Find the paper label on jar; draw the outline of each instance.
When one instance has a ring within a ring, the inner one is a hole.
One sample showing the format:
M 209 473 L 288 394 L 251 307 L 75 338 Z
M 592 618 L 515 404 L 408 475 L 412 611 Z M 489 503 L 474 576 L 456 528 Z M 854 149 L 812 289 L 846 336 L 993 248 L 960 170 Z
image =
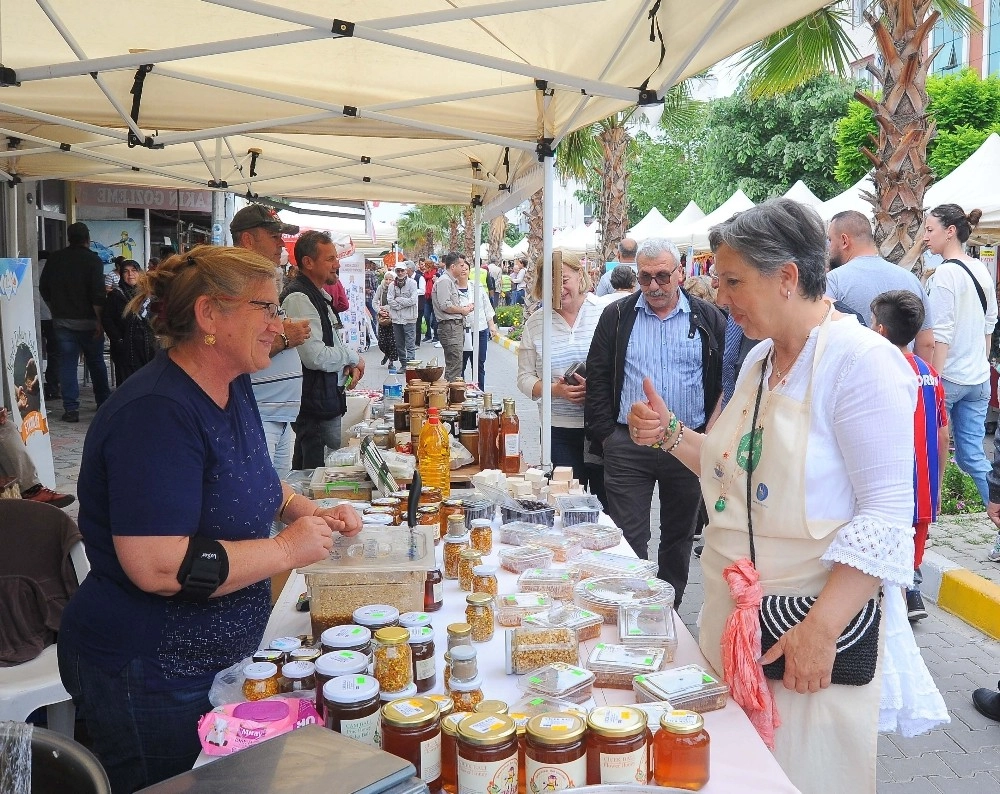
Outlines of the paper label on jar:
M 578 760 L 560 764 L 541 763 L 526 756 L 526 791 L 532 794 L 557 791 L 586 785 L 586 754 Z
M 516 749 L 513 754 L 505 759 L 493 762 L 476 762 L 468 760 L 458 755 L 458 794 L 518 794 L 518 762 Z
M 648 752 L 645 742 L 640 748 L 632 752 L 621 754 L 600 753 L 600 783 L 638 783 L 646 786 L 648 779 Z
M 518 456 L 520 453 L 519 438 L 519 434 L 507 433 L 509 434 L 504 434 L 504 448 L 505 456 Z
M 441 733 L 437 732 L 434 737 L 420 743 L 420 765 L 419 776 L 424 782 L 429 782 L 440 778 L 441 772 Z
M 432 591 L 433 599 L 434 603 L 439 603 L 443 601 L 443 582 L 439 582 L 432 585 Z
M 580 722 L 579 720 L 569 717 L 542 717 L 540 720 L 541 727 L 548 729 L 559 731 L 564 731 L 570 729 Z
M 504 721 L 492 716 L 483 719 L 469 726 L 469 729 L 485 735 L 504 725 Z
M 434 657 L 429 659 L 415 661 L 415 678 L 418 682 L 434 677 L 436 673 Z
M 358 719 L 340 721 L 340 734 L 366 744 L 381 747 L 380 718 L 379 710 L 371 715 Z
M 397 700 L 392 704 L 392 708 L 404 717 L 411 717 L 421 713 L 423 710 L 419 704 L 415 704 L 405 700 Z

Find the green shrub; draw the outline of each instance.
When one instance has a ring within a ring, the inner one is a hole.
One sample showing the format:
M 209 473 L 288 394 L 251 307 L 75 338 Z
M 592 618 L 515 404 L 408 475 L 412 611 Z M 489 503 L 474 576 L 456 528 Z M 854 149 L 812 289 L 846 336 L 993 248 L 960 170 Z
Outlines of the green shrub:
M 495 320 L 497 326 L 519 328 L 523 322 L 523 306 L 519 304 L 512 306 L 497 306 Z
M 972 478 L 958 468 L 954 461 L 950 459 L 946 466 L 941 494 L 940 515 L 952 515 L 981 512 L 985 510 L 977 488 Z

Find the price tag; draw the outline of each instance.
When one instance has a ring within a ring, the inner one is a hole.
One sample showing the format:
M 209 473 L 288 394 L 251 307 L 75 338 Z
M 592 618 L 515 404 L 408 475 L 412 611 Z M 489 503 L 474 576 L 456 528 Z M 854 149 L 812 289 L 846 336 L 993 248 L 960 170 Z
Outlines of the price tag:
M 400 700 L 391 704 L 393 709 L 395 709 L 401 716 L 410 717 L 420 714 L 423 710 L 419 704 L 412 701 Z
M 481 734 L 487 734 L 504 725 L 504 721 L 492 716 L 486 718 L 470 725 L 469 729 L 477 732 Z

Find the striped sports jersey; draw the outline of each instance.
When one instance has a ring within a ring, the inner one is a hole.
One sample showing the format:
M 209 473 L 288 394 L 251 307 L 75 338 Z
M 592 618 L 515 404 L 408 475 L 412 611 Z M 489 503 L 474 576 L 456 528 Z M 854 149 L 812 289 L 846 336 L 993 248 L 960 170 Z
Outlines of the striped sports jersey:
M 939 429 L 948 425 L 944 388 L 940 376 L 928 363 L 911 353 L 905 353 L 906 357 L 918 379 L 917 402 L 914 419 L 914 440 L 915 446 L 914 469 L 914 482 L 915 504 L 913 523 L 932 522 L 936 520 L 940 499 L 940 469 L 948 462 L 939 460 L 938 437 Z

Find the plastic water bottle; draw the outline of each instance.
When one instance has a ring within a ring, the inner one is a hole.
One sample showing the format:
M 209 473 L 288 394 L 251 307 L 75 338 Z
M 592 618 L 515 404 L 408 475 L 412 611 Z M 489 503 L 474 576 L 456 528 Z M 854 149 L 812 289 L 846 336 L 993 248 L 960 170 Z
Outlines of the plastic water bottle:
M 402 377 L 397 373 L 390 371 L 383 383 L 383 415 L 391 418 L 391 412 L 392 406 L 402 403 L 404 382 Z
M 448 498 L 450 494 L 450 438 L 440 421 L 438 408 L 428 408 L 428 420 L 422 426 L 419 438 L 418 457 L 419 471 L 423 485 L 436 487 L 441 490 L 442 498 Z

